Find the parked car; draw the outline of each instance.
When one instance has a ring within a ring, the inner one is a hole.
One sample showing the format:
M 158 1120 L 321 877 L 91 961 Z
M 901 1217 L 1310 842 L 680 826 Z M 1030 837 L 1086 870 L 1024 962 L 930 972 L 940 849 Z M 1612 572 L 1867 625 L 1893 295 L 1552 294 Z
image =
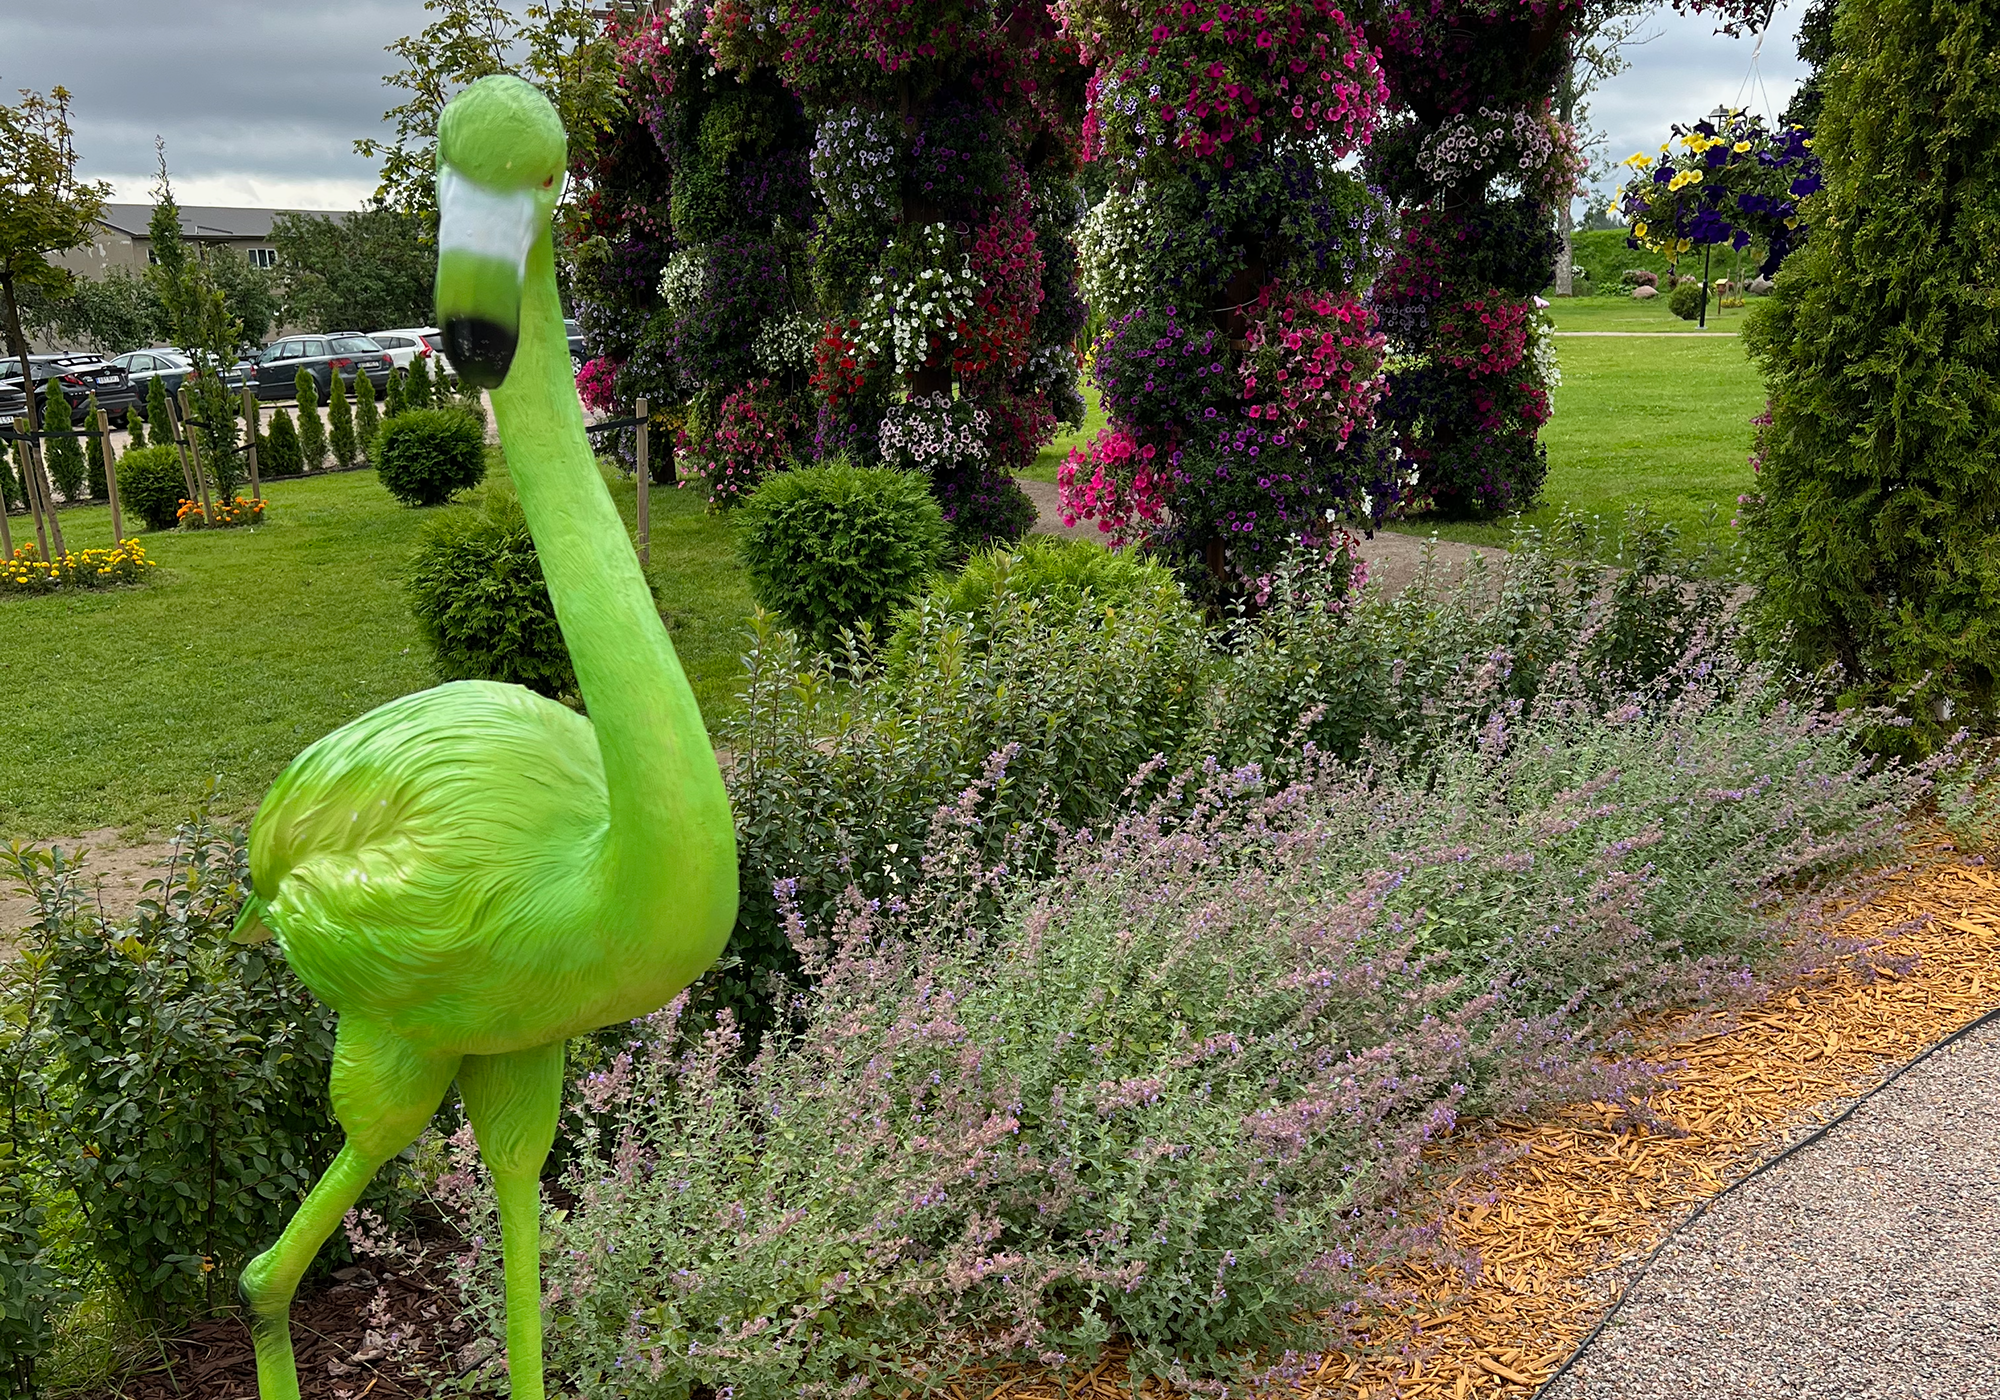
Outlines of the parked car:
M 98 405 L 117 426 L 124 427 L 128 414 L 138 400 L 126 371 L 91 353 L 75 353 L 29 356 L 29 365 L 38 397 L 46 393 L 45 385 L 52 379 L 60 382 L 62 395 L 71 407 L 72 424 L 80 422 L 90 395 L 96 395 Z M 19 360 L 0 361 L 0 419 L 24 416 L 26 411 Z
M 252 379 L 258 399 L 267 402 L 293 399 L 297 372 L 302 367 L 311 373 L 322 404 L 329 397 L 333 370 L 337 369 L 350 381 L 356 372 L 364 372 L 378 391 L 386 384 L 393 362 L 390 354 L 370 338 L 353 332 L 327 335 L 291 336 L 273 342 L 243 368 Z
M 179 350 L 163 347 L 150 347 L 113 357 L 107 363 L 125 369 L 131 381 L 138 401 L 144 403 L 154 379 L 162 380 L 165 391 L 171 398 L 194 369 L 189 360 Z
M 396 368 L 407 371 L 411 363 L 419 357 L 434 358 L 436 366 L 448 366 L 443 353 L 443 338 L 438 328 L 400 328 L 392 330 L 371 332 L 367 335 L 390 354 Z
M 564 322 L 573 370 L 579 373 L 587 358 L 584 338 L 578 320 L 566 317 Z

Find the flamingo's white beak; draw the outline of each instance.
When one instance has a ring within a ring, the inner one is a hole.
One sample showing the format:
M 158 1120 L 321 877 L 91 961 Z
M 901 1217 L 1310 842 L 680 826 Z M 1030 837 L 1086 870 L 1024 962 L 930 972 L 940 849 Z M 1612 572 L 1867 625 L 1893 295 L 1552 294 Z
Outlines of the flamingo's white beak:
M 437 180 L 440 213 L 436 311 L 450 362 L 464 381 L 479 388 L 498 388 L 507 376 L 518 344 L 520 310 L 528 256 L 548 217 L 535 191 L 494 189 L 474 182 L 441 160 Z

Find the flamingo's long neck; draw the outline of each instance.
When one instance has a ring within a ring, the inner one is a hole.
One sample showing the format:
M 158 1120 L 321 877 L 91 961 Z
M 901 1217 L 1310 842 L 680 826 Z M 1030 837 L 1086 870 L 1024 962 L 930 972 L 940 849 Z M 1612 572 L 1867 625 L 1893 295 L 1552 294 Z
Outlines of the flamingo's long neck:
M 609 791 L 610 827 L 602 857 L 608 922 L 663 930 L 669 938 L 734 922 L 737 862 L 729 807 L 707 730 L 588 443 L 572 374 L 549 236 L 545 231 L 530 256 L 523 294 L 519 347 L 509 375 L 492 397 L 498 430 L 598 741 Z M 690 978 L 714 955 L 704 938 L 699 961 Z M 657 956 L 673 956 L 677 948 L 652 949 Z

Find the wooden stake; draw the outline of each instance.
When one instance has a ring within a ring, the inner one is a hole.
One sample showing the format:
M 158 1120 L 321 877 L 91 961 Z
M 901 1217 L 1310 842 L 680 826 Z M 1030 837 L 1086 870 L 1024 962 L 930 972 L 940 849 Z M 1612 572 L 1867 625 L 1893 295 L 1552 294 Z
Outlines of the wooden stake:
M 169 424 L 171 435 L 183 472 L 185 500 L 192 502 L 200 498 L 190 466 L 184 438 L 185 434 L 174 406 L 174 400 L 170 397 L 167 402 Z
M 243 393 L 244 412 L 246 435 L 246 450 L 248 473 L 252 487 L 252 501 L 261 500 L 261 491 L 257 451 L 257 442 L 260 429 L 260 406 L 253 389 L 246 384 Z
M 114 549 L 122 545 L 123 537 L 120 502 L 116 477 L 116 464 L 111 447 L 111 432 L 107 412 L 100 408 L 96 414 L 99 437 L 99 448 L 105 472 L 107 493 L 113 529 Z
M 636 451 L 636 484 L 637 488 L 636 509 L 638 556 L 642 565 L 650 563 L 650 485 L 648 451 L 649 447 L 649 411 L 648 400 L 642 397 L 636 401 L 636 416 L 641 420 L 637 426 Z
M 194 473 L 195 481 L 200 490 L 205 517 L 205 524 L 214 525 L 216 518 L 209 483 L 209 477 L 202 464 L 194 430 L 187 420 L 192 417 L 187 389 L 184 382 L 179 391 L 183 430 L 187 445 L 188 457 Z
M 45 562 L 51 561 L 48 510 L 40 484 L 40 472 L 32 441 L 24 436 L 19 438 L 16 455 L 25 494 L 28 500 L 36 531 L 40 558 Z M 28 434 L 35 431 L 35 419 L 30 418 L 14 418 L 13 422 L 16 434 Z

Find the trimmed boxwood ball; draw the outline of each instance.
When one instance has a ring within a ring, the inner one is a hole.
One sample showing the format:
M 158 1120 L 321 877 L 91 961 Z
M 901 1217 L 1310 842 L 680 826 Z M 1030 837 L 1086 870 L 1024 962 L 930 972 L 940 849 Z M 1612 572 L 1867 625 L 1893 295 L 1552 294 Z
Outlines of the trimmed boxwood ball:
M 130 451 L 117 460 L 115 470 L 121 504 L 126 511 L 141 518 L 150 530 L 174 529 L 177 524 L 177 511 L 186 489 L 178 454 L 172 446 L 161 444 Z
M 406 585 L 413 614 L 431 648 L 437 672 L 443 680 L 485 679 L 521 685 L 553 698 L 576 692 L 577 682 L 566 644 L 558 625 L 535 546 L 521 508 L 513 495 L 492 493 L 484 511 L 454 510 L 427 524 L 411 562 Z
M 1680 319 L 1690 321 L 1699 319 L 1706 297 L 1705 289 L 1699 279 L 1682 279 L 1673 289 L 1667 298 L 1670 311 Z
M 483 437 L 478 424 L 465 411 L 410 409 L 382 422 L 375 454 L 381 480 L 390 493 L 408 505 L 420 507 L 443 504 L 457 492 L 478 485 L 484 478 L 486 467 Z
M 824 465 L 776 474 L 761 484 L 744 505 L 739 547 L 755 599 L 816 645 L 826 647 L 840 629 L 866 622 L 877 627 L 918 592 L 943 551 L 947 536 L 941 510 L 922 475 L 885 468 L 859 468 L 838 460 Z

